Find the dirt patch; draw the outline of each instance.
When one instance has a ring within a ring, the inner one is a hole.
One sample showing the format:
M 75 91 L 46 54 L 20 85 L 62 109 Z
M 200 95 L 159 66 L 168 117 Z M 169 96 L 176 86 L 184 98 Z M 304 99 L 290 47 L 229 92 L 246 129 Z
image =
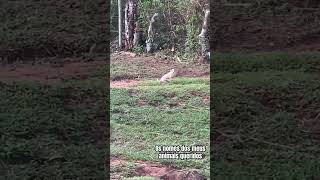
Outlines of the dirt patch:
M 206 105 L 210 105 L 210 95 L 209 97 L 208 95 L 203 98 L 203 103 Z
M 144 82 L 143 80 L 121 80 L 117 81 L 111 81 L 110 84 L 110 88 L 120 89 L 123 88 L 130 88 L 138 86 Z M 205 78 L 209 79 L 209 77 L 205 76 L 199 78 Z M 186 77 L 188 77 L 187 75 Z
M 98 72 L 96 71 L 100 69 L 107 63 L 102 58 L 98 58 L 94 60 L 85 62 L 78 58 L 71 59 L 67 58 L 65 59 L 59 59 L 53 63 L 35 64 L 36 65 L 28 64 L 24 64 L 8 65 L 0 67 L 0 80 L 5 81 L 24 80 L 37 81 L 43 83 L 48 83 L 50 84 L 61 80 L 74 79 L 86 79 L 93 76 Z
M 145 163 L 139 164 L 139 167 L 136 168 L 134 172 L 135 176 L 146 176 L 157 177 L 159 178 L 167 174 L 171 171 L 171 169 L 170 167 L 162 166 L 155 164 Z
M 210 64 L 199 64 L 193 63 L 189 64 L 185 63 L 180 63 L 176 61 L 163 59 L 155 56 L 157 55 L 148 55 L 150 54 L 139 55 L 123 52 L 118 53 L 113 53 L 111 56 L 111 79 L 114 80 L 130 79 L 149 78 L 156 78 L 160 79 L 163 75 L 167 73 L 172 69 L 178 70 L 177 76 L 186 77 L 204 77 L 202 76 L 210 77 Z
M 146 106 L 149 104 L 146 100 L 140 99 L 139 98 L 138 103 L 139 107 Z
M 167 174 L 161 177 L 161 179 L 166 180 L 204 180 L 208 179 L 206 178 L 202 175 L 197 172 L 199 171 L 192 171 L 188 172 L 184 171 L 172 171 Z
M 136 80 L 138 79 L 149 78 L 160 79 L 163 75 L 169 71 L 174 68 L 178 72 L 176 77 L 187 77 L 210 78 L 210 68 L 209 64 L 188 64 L 180 63 L 155 57 L 154 55 L 138 55 L 134 53 L 128 52 L 118 52 L 111 55 L 111 77 L 110 88 L 128 88 L 137 86 L 143 82 L 142 80 Z M 125 69 L 121 69 L 121 73 L 114 71 L 119 71 L 119 67 Z M 130 68 L 127 67 L 130 66 Z
M 196 170 L 190 171 L 181 170 L 172 166 L 167 166 L 156 163 L 154 163 L 143 161 L 137 161 L 133 162 L 136 167 L 132 169 L 130 173 L 132 177 L 139 177 L 143 176 L 148 177 L 152 177 L 164 180 L 205 180 L 206 178 L 197 171 Z M 129 162 L 123 159 L 119 158 L 112 158 L 110 162 L 111 171 L 113 169 L 125 168 L 129 166 Z M 114 172 L 115 173 L 111 173 L 111 179 L 122 179 L 121 175 L 118 174 Z

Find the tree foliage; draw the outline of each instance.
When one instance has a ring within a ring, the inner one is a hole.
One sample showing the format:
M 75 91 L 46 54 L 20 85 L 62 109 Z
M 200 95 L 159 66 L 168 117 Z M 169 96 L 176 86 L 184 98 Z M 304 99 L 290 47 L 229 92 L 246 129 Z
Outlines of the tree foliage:
M 151 17 L 156 13 L 159 13 L 159 18 L 155 25 L 156 31 L 154 38 L 156 43 L 156 49 L 161 50 L 170 50 L 174 49 L 175 51 L 186 55 L 198 53 L 198 34 L 200 33 L 203 21 L 204 13 L 204 9 L 209 8 L 209 0 L 178 0 L 174 1 L 170 0 L 138 0 L 138 20 L 141 27 L 145 35 L 147 35 L 148 28 Z M 111 29 L 117 29 L 116 21 L 113 22 Z M 112 3 L 113 3 L 112 7 L 116 7 L 116 0 L 113 0 Z M 112 11 L 116 11 L 116 8 L 112 8 L 111 7 Z M 118 12 L 111 12 L 111 14 L 115 14 Z

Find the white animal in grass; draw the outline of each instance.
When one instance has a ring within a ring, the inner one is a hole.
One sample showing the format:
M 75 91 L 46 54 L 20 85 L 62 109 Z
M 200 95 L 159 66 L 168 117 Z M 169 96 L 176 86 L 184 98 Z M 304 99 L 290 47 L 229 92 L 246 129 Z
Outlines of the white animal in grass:
M 161 83 L 163 83 L 170 80 L 174 77 L 176 76 L 177 72 L 177 70 L 176 72 L 173 68 L 171 71 L 161 77 L 160 82 Z

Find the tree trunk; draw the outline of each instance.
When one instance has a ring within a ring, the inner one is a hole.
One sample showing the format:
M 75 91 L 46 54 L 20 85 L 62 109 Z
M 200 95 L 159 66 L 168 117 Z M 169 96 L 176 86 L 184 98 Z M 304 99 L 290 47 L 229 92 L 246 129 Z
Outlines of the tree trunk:
M 137 16 L 137 5 L 136 0 L 128 0 L 126 4 L 125 13 L 125 49 L 126 51 L 131 50 L 134 46 L 134 33 Z
M 199 38 L 199 43 L 201 47 L 201 54 L 203 62 L 211 60 L 210 59 L 210 53 L 209 40 L 207 30 L 208 32 L 208 26 L 209 20 L 210 10 L 205 10 L 205 15 L 203 24 L 201 32 L 198 36 Z
M 121 4 L 121 0 L 118 0 L 118 29 L 119 33 L 118 34 L 119 38 L 118 36 L 119 46 L 120 51 L 122 48 L 122 11 Z
M 148 30 L 148 38 L 146 42 L 146 47 L 147 53 L 148 53 L 152 52 L 153 48 L 154 36 L 154 23 L 156 19 L 156 18 L 158 15 L 158 13 L 155 13 L 151 19 L 150 22 Z
M 138 21 L 136 23 L 134 34 L 134 47 L 140 47 L 144 45 L 143 31 L 140 27 L 140 25 Z

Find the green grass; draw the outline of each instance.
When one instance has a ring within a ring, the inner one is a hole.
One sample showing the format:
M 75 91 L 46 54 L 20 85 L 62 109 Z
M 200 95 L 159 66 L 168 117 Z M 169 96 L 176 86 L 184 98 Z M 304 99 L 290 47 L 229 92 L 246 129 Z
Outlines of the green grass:
M 18 81 L 13 84 L 5 84 L 0 81 L 0 130 L 1 134 L 0 145 L 0 153 L 1 177 L 7 179 L 103 179 L 105 172 L 105 144 L 102 133 L 105 129 L 106 115 L 106 103 L 105 86 L 105 74 L 102 70 L 94 74 L 100 77 L 82 81 L 68 81 L 53 87 L 25 81 Z M 32 57 L 65 56 L 71 57 L 77 55 L 88 53 L 91 47 L 96 44 L 93 54 L 97 54 L 106 51 L 108 47 L 106 30 L 108 24 L 105 16 L 107 11 L 106 2 L 92 1 L 47 1 L 24 0 L 20 1 L 0 1 L 0 43 L 0 54 L 5 55 L 8 49 L 19 49 L 18 54 L 24 58 Z
M 61 55 L 70 55 L 82 53 L 88 53 L 91 46 L 95 43 L 97 44 L 96 48 L 93 52 L 106 52 L 107 46 L 106 40 L 108 39 L 106 31 L 107 21 L 105 17 L 107 7 L 105 3 L 101 4 L 98 0 L 90 1 L 63 1 L 59 0 L 55 1 L 46 1 L 23 0 L 21 1 L 1 1 L 0 4 L 1 8 L 0 13 L 0 38 L 1 44 L 0 49 L 21 48 L 37 49 L 40 55 L 44 55 L 47 53 L 52 56 Z
M 0 102 L 1 110 L 0 117 L 1 145 L 0 149 L 1 165 L 1 169 L 5 171 L 1 176 L 6 179 L 99 179 L 103 179 L 105 172 L 105 145 L 97 146 L 103 135 L 99 135 L 93 130 L 99 128 L 98 123 L 105 122 L 105 96 L 103 86 L 106 82 L 100 79 L 96 86 L 87 86 L 85 82 L 76 82 L 64 83 L 54 87 L 47 86 L 34 83 L 26 83 L 18 82 L 11 84 L 0 83 Z
M 225 72 L 233 73 L 246 72 L 250 72 L 273 71 L 271 70 L 280 71 L 289 71 L 312 72 L 320 72 L 320 53 L 309 52 L 294 54 L 295 53 L 277 52 L 271 53 L 258 53 L 254 54 L 232 53 L 227 54 L 219 53 L 215 53 L 213 57 L 214 59 L 214 66 L 213 71 L 227 73 Z
M 162 86 L 156 81 L 148 81 L 144 84 L 134 89 L 111 89 L 111 135 L 111 152 L 112 156 L 121 156 L 130 160 L 144 160 L 156 162 L 161 162 L 165 164 L 172 162 L 181 168 L 192 168 L 199 169 L 207 175 L 209 175 L 209 105 L 204 103 L 203 98 L 209 95 L 209 80 L 189 79 L 180 78 Z M 159 159 L 155 150 L 155 145 L 204 145 L 208 148 L 205 154 L 208 156 L 202 160 L 163 160 Z
M 213 86 L 211 90 L 213 95 L 212 114 L 213 132 L 215 136 L 213 144 L 213 179 L 316 179 L 320 177 L 320 145 L 319 134 L 312 133 L 314 127 L 320 125 L 315 119 L 320 112 L 320 97 L 319 54 L 308 54 L 290 55 L 282 53 L 249 55 L 241 54 L 218 54 L 215 63 L 215 72 L 212 77 Z M 314 121 L 313 127 L 307 124 Z

